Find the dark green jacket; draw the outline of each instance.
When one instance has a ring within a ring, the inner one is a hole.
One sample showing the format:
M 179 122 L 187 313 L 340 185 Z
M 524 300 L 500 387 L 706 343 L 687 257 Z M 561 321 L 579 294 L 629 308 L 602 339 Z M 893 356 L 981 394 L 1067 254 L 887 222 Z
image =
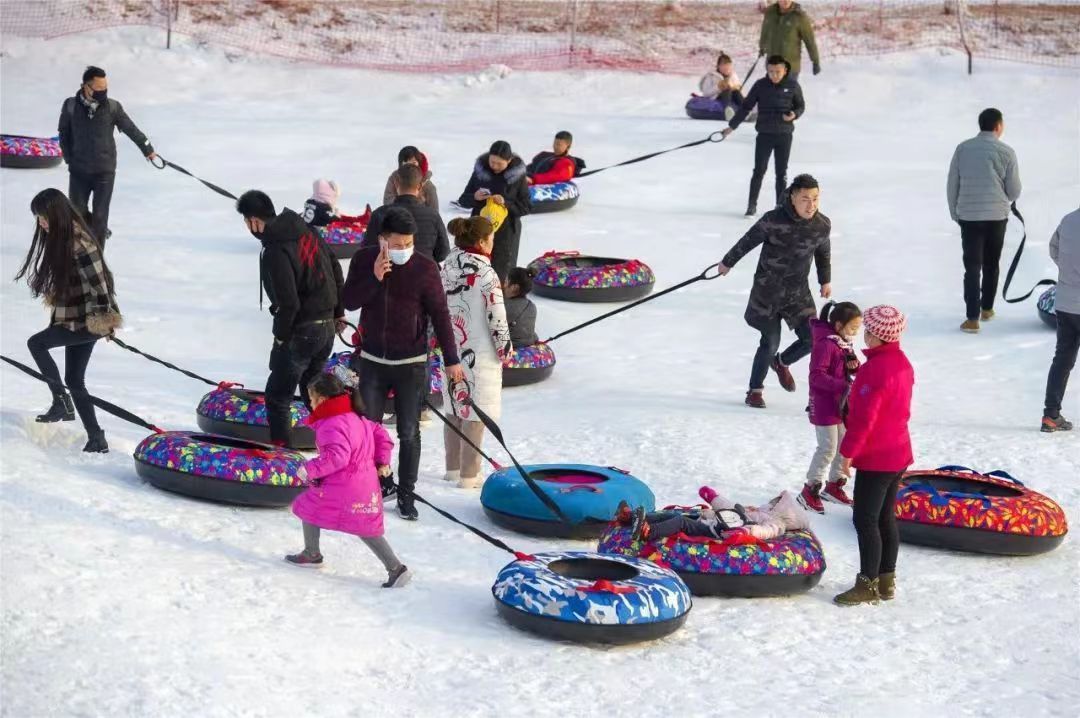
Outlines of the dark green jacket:
M 759 48 L 766 56 L 779 55 L 785 58 L 791 66 L 791 72 L 799 72 L 801 61 L 801 43 L 805 43 L 811 62 L 819 64 L 819 55 L 814 36 L 811 20 L 798 3 L 794 3 L 790 11 L 782 15 L 778 4 L 773 4 L 766 9 L 763 18 L 759 43 Z

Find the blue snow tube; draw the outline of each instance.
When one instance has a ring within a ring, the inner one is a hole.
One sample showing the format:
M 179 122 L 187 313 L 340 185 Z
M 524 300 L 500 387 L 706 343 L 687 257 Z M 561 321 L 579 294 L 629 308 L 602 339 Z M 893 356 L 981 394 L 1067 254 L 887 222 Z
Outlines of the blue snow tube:
M 1057 325 L 1057 320 L 1055 307 L 1056 303 L 1056 285 L 1048 288 L 1039 298 L 1037 304 L 1038 315 L 1042 321 L 1050 327 L 1056 329 Z
M 625 644 L 657 639 L 673 632 L 683 625 L 692 607 L 690 591 L 676 573 L 643 559 L 584 551 L 543 553 L 519 558 L 501 570 L 492 589 L 499 614 L 513 626 L 551 638 L 584 643 Z
M 533 492 L 515 467 L 503 468 L 490 475 L 482 486 L 481 501 L 485 512 L 494 523 L 517 532 L 541 536 L 583 539 L 597 538 L 603 533 L 621 501 L 626 501 L 632 509 L 643 505 L 648 512 L 655 508 L 655 496 L 644 482 L 617 468 L 570 464 L 542 464 L 523 467 L 545 494 L 551 498 L 570 522 L 563 524 Z
M 555 212 L 569 209 L 576 204 L 580 195 L 580 190 L 573 181 L 542 185 L 530 185 L 529 190 L 532 214 Z

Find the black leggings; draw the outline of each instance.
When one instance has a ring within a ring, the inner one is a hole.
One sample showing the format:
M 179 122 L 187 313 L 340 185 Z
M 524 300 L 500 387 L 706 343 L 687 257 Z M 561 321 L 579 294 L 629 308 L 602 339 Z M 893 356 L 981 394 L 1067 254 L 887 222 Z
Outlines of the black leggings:
M 895 514 L 895 507 L 898 484 L 903 472 L 885 472 L 857 470 L 854 489 L 853 521 L 857 534 L 860 556 L 860 573 L 870 579 L 876 578 L 882 573 L 894 573 L 899 549 L 899 532 Z
M 63 382 L 71 391 L 73 402 L 88 434 L 92 434 L 100 431 L 94 407 L 88 395 L 85 384 L 85 372 L 93 350 L 96 343 L 101 337 L 86 330 L 72 331 L 60 325 L 52 325 L 43 331 L 31 336 L 26 343 L 42 375 L 59 384 L 61 380 L 57 365 L 51 356 L 49 350 L 58 347 L 65 347 L 65 372 Z M 59 386 L 49 385 L 54 397 L 60 396 L 64 392 Z

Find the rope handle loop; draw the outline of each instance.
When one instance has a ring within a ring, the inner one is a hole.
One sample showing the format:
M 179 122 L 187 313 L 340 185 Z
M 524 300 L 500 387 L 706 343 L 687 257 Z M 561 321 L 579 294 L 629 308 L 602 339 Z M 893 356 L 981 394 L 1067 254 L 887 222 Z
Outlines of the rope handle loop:
M 722 276 L 719 271 L 719 263 L 715 263 L 706 268 L 698 275 L 698 279 L 708 281 L 714 280 Z
M 714 143 L 718 143 L 723 142 L 726 138 L 722 130 L 711 133 L 708 137 L 708 141 Z
M 167 164 L 165 159 L 159 155 L 157 155 L 153 158 L 149 159 L 149 162 L 156 168 L 160 170 L 164 170 L 166 168 Z M 160 165 L 156 162 L 158 160 L 162 161 Z
M 358 326 L 344 319 L 344 328 L 336 332 L 339 339 L 348 347 L 353 348 L 360 346 L 361 342 L 361 333 Z M 351 341 L 343 335 L 344 329 L 352 329 Z

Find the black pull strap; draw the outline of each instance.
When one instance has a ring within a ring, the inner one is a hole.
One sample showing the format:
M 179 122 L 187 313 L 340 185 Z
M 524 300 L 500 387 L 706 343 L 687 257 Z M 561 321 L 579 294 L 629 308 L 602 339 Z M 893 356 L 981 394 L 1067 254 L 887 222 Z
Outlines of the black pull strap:
M 87 396 L 95 406 L 112 415 L 123 420 L 156 433 L 163 433 L 164 430 L 159 428 L 133 413 L 114 404 L 86 392 L 73 392 L 61 382 L 49 378 L 21 363 L 6 356 L 0 355 L 0 359 L 20 370 L 32 377 L 47 384 L 56 389 Z
M 1011 212 L 1020 221 L 1023 232 L 1023 236 L 1009 267 L 1002 290 L 1002 297 L 1008 303 L 1017 303 L 1028 299 L 1039 287 L 1057 285 L 1056 279 L 1044 279 L 1037 282 L 1031 290 L 1022 296 L 1010 299 L 1007 294 L 1023 252 L 1027 240 L 1026 225 L 1015 202 L 1011 205 Z
M 156 161 L 151 160 L 151 163 L 158 169 L 162 170 L 169 167 L 198 181 L 211 190 L 227 198 L 234 200 L 238 199 L 236 196 L 221 187 L 199 177 L 195 175 L 186 169 L 169 161 L 158 155 L 156 159 L 162 161 L 159 166 Z
M 711 142 L 716 143 L 722 142 L 725 138 L 721 131 L 711 133 L 707 138 L 687 143 L 676 147 L 640 156 L 609 166 L 583 172 L 577 175 L 575 179 L 582 178 L 617 167 L 624 166 L 644 161 L 671 152 L 700 145 Z
M 497 424 L 469 398 L 465 402 L 475 411 L 477 416 L 504 449 L 525 482 L 540 501 L 564 524 L 572 525 L 556 503 L 538 486 L 533 478 L 527 473 L 509 450 L 503 437 L 501 430 Z
M 592 325 L 656 299 L 702 280 L 712 280 L 719 277 L 718 268 L 719 264 L 712 264 L 699 274 L 664 290 L 635 301 L 563 331 L 546 340 L 545 343 L 550 343 L 557 339 Z
M 212 386 L 219 386 L 219 383 L 177 366 L 171 363 L 146 353 L 130 345 L 113 336 L 112 343 L 126 350 L 192 378 Z

